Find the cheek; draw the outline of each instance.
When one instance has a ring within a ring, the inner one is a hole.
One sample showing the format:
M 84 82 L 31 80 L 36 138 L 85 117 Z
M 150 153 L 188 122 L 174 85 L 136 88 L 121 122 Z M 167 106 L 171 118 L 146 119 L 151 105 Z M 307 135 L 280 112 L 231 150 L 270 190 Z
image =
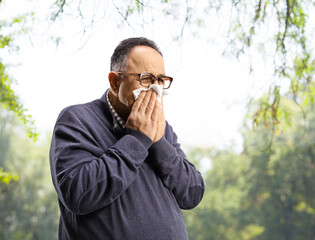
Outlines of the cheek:
M 129 107 L 133 105 L 134 101 L 133 95 L 131 90 L 131 92 L 124 92 L 120 91 L 119 95 L 118 98 L 119 96 L 119 101 L 124 105 L 127 107 Z
M 136 86 L 132 87 L 131 88 L 130 84 L 128 88 L 125 83 L 120 86 L 120 90 L 118 95 L 119 99 L 120 102 L 127 107 L 131 109 L 135 101 L 134 99 L 133 90 L 137 89 L 137 87 Z

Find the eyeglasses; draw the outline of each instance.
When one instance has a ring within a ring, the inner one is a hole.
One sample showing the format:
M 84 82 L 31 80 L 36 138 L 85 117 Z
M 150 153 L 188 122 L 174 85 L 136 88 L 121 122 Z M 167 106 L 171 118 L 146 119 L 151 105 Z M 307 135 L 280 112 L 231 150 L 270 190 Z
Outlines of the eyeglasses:
M 125 76 L 134 75 L 139 77 L 138 81 L 140 81 L 140 85 L 145 86 L 143 87 L 148 87 L 156 81 L 158 82 L 158 84 L 162 86 L 164 90 L 170 88 L 173 78 L 168 76 L 161 76 L 157 77 L 152 74 L 148 73 L 132 73 L 120 72 L 116 72 L 119 74 Z

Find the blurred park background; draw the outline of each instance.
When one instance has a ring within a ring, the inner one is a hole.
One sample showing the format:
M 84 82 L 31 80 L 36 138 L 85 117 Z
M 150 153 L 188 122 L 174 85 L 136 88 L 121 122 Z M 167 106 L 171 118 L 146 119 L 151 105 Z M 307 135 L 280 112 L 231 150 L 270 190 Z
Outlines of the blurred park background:
M 226 2 L 215 0 L 127 0 L 81 0 L 77 1 L 65 0 L 0 0 L 0 225 L 0 240 L 45 240 L 56 239 L 59 217 L 56 194 L 51 181 L 48 156 L 51 135 L 58 113 L 66 106 L 93 100 L 100 97 L 109 86 L 107 79 L 110 57 L 116 45 L 125 37 L 144 36 L 153 40 L 159 45 L 163 53 L 168 75 L 174 76 L 174 82 L 165 101 L 165 117 L 173 127 L 188 157 L 202 173 L 206 184 L 206 191 L 202 202 L 193 210 L 183 211 L 190 240 L 258 239 L 267 240 L 315 240 L 315 55 L 315 3 L 311 0 L 233 0 Z

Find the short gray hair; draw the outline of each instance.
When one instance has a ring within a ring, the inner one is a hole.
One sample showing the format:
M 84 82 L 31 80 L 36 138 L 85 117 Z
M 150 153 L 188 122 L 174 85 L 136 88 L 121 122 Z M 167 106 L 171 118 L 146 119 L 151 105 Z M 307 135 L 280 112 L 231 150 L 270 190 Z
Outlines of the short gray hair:
M 161 52 L 154 41 L 148 39 L 143 37 L 138 37 L 140 38 L 129 38 L 122 41 L 120 43 L 116 48 L 114 51 L 113 55 L 111 57 L 110 69 L 111 71 L 122 72 L 126 71 L 127 67 L 127 63 L 128 57 L 132 49 L 137 46 L 146 46 L 150 47 L 155 50 L 163 57 L 162 53 Z

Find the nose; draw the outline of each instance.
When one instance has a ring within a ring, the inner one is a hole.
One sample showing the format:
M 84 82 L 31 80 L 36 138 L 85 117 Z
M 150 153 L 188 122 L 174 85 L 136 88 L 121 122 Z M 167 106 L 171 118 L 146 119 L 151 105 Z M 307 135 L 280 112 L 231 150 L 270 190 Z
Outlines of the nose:
M 151 84 L 155 84 L 156 81 L 158 85 L 159 83 L 159 79 L 157 77 L 153 76 L 151 78 Z
M 153 78 L 151 84 L 155 84 L 156 81 L 159 85 L 159 81 L 158 78 Z

